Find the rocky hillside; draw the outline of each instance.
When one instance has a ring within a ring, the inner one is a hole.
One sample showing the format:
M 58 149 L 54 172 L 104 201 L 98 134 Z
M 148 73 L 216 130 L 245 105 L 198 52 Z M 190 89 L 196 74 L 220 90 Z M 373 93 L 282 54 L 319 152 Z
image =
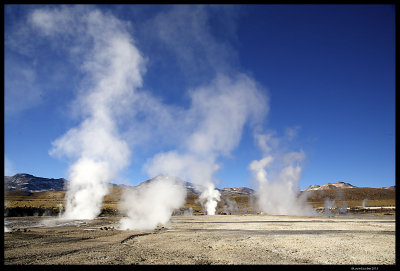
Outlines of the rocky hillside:
M 8 216 L 35 215 L 57 215 L 63 207 L 66 192 L 65 188 L 68 181 L 64 179 L 51 179 L 38 177 L 28 174 L 17 174 L 11 177 L 5 177 L 4 212 Z M 337 182 L 320 186 L 316 185 L 311 186 L 303 190 L 300 194 L 305 193 L 308 203 L 317 208 L 323 208 L 327 200 L 334 201 L 337 206 L 359 207 L 360 206 L 374 207 L 385 206 L 395 206 L 396 197 L 395 186 L 380 188 L 357 187 L 343 182 Z M 218 189 L 221 194 L 221 200 L 218 202 L 216 214 L 247 214 L 255 213 L 255 191 L 246 187 L 240 187 L 238 188 L 226 188 Z M 111 215 L 118 214 L 118 205 L 125 189 L 135 189 L 150 182 L 156 178 L 152 178 L 136 186 L 117 185 L 115 184 L 111 185 L 109 193 L 104 197 L 102 215 Z M 205 213 L 198 198 L 203 188 L 189 182 L 183 182 L 187 190 L 187 195 L 186 202 L 183 207 L 176 211 L 174 215 L 181 215 L 189 212 L 196 215 Z
M 383 187 L 383 189 L 391 190 L 395 191 L 395 186 L 391 186 L 387 187 Z
M 31 193 L 35 192 L 39 192 L 60 191 L 66 190 L 66 185 L 68 181 L 62 178 L 58 179 L 38 177 L 28 174 L 24 173 L 20 173 L 13 176 L 4 176 L 4 187 L 5 191 L 18 191 Z M 218 189 L 222 196 L 243 195 L 250 195 L 254 193 L 254 190 L 246 187 L 241 187 L 239 188 L 228 188 Z M 192 193 L 197 195 L 201 193 L 202 189 L 202 186 L 180 180 L 184 184 L 188 192 L 188 193 Z M 153 181 L 156 177 L 145 181 L 135 187 L 139 187 Z M 113 186 L 119 186 L 118 184 Z
M 245 187 L 241 187 L 237 188 L 224 188 L 219 191 L 222 193 L 220 194 L 229 196 L 234 195 L 251 195 L 255 193 L 255 192 L 253 189 Z
M 345 182 L 338 182 L 334 183 L 328 183 L 324 185 L 311 185 L 308 187 L 300 191 L 303 191 L 301 192 L 313 191 L 332 190 L 339 189 L 358 188 L 358 187 Z M 391 190 L 395 191 L 395 186 L 391 186 L 387 187 L 383 187 L 379 189 L 384 189 Z
M 4 177 L 4 187 L 5 191 L 13 191 L 17 190 L 27 192 L 44 192 L 56 190 L 64 190 L 67 182 L 68 181 L 62 178 L 58 179 L 37 177 L 26 173 L 20 173 L 22 174 L 17 174 L 11 177 L 7 176 Z
M 9 216 L 32 215 L 37 214 L 42 215 L 44 214 L 57 215 L 64 204 L 64 199 L 66 191 L 66 185 L 68 181 L 64 179 L 51 179 L 38 177 L 28 174 L 17 174 L 10 177 L 5 176 L 5 212 Z M 254 192 L 251 188 L 244 187 L 238 188 L 228 188 L 218 189 L 221 194 L 221 199 L 218 203 L 217 210 L 218 214 L 248 213 L 251 208 L 249 206 L 249 199 Z M 153 181 L 156 177 L 145 181 L 136 186 L 110 184 L 110 192 L 104 197 L 102 214 L 106 215 L 110 215 L 118 213 L 118 204 L 123 194 L 126 189 L 136 189 Z M 203 208 L 198 200 L 201 192 L 204 188 L 198 185 L 181 180 L 185 186 L 187 191 L 187 196 L 185 205 L 175 212 L 178 214 L 183 214 L 188 211 L 194 214 L 203 214 Z
M 357 186 L 354 186 L 348 183 L 342 182 L 337 182 L 335 183 L 328 183 L 324 185 L 320 186 L 321 185 L 312 185 L 301 191 L 313 191 L 328 190 L 341 188 L 340 189 L 354 188 Z
M 221 196 L 245 195 L 250 195 L 254 194 L 255 191 L 253 189 L 246 187 L 241 187 L 237 188 L 221 188 L 223 189 L 216 188 L 221 194 Z M 178 178 L 178 181 L 182 182 L 185 186 L 187 190 L 188 193 L 192 193 L 198 195 L 204 190 L 206 189 L 204 186 L 191 183 L 191 182 L 184 181 Z M 145 181 L 135 187 L 139 187 L 146 184 L 151 182 L 162 175 L 161 175 Z

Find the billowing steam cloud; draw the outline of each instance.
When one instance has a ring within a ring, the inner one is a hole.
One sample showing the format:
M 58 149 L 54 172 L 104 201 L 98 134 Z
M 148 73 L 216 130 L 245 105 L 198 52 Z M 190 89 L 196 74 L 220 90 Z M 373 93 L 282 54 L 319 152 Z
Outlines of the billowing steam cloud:
M 179 144 L 173 144 L 172 150 L 158 153 L 145 164 L 144 169 L 150 175 L 166 174 L 183 178 L 199 185 L 202 191 L 199 199 L 208 215 L 215 214 L 215 209 L 220 198 L 220 194 L 215 188 L 216 183 L 215 174 L 221 166 L 218 161 L 220 157 L 229 155 L 236 147 L 240 141 L 243 129 L 246 124 L 259 124 L 268 110 L 267 98 L 262 93 L 256 82 L 248 76 L 237 71 L 234 64 L 237 59 L 236 51 L 222 39 L 212 34 L 210 20 L 210 16 L 218 11 L 218 16 L 213 18 L 221 21 L 230 33 L 235 27 L 234 19 L 238 10 L 234 8 L 225 6 L 212 7 L 208 6 L 190 6 L 178 5 L 156 16 L 152 24 L 161 41 L 176 55 L 176 59 L 183 71 L 194 84 L 202 86 L 189 90 L 189 96 L 191 103 L 187 110 L 180 109 L 179 120 L 174 126 L 178 132 Z M 206 85 L 202 82 L 211 82 Z M 169 116 L 173 114 L 163 114 Z
M 219 191 L 215 189 L 214 185 L 210 182 L 207 182 L 205 188 L 199 197 L 200 202 L 201 204 L 205 209 L 207 214 L 211 215 L 215 215 L 217 205 L 220 200 L 220 196 L 221 196 Z
M 207 213 L 211 215 L 215 214 L 215 209 L 220 198 L 220 194 L 215 188 L 214 174 L 220 167 L 217 161 L 218 157 L 229 154 L 239 143 L 244 125 L 249 122 L 259 120 L 267 111 L 266 99 L 261 93 L 256 83 L 246 75 L 240 74 L 235 79 L 220 75 L 209 85 L 191 91 L 191 106 L 182 122 L 190 123 L 191 130 L 177 150 L 156 154 L 145 166 L 145 170 L 151 175 L 166 174 L 183 178 L 191 181 L 204 188 L 199 198 Z
M 125 192 L 122 197 L 120 207 L 121 212 L 127 215 L 127 217 L 122 218 L 120 222 L 120 229 L 125 230 L 129 229 L 144 230 L 150 230 L 155 228 L 159 225 L 166 225 L 168 222 L 173 211 L 184 205 L 186 198 L 186 190 L 181 180 L 177 178 L 168 176 L 159 176 L 149 182 L 141 184 L 139 187 Z
M 245 126 L 257 127 L 268 112 L 268 101 L 261 88 L 252 78 L 235 70 L 229 63 L 229 47 L 218 43 L 218 39 L 214 39 L 207 26 L 207 7 L 196 7 L 196 16 L 187 16 L 189 7 L 174 7 L 171 14 L 156 17 L 155 24 L 159 28 L 157 33 L 164 33 L 165 21 L 177 19 L 171 15 L 180 14 L 182 20 L 167 30 L 179 35 L 183 30 L 187 34 L 200 33 L 202 38 L 194 39 L 197 43 L 184 54 L 190 60 L 200 48 L 206 64 L 198 71 L 209 70 L 205 82 L 189 91 L 190 105 L 186 107 L 165 104 L 149 92 L 141 90 L 145 62 L 128 31 L 130 26 L 111 15 L 89 7 L 76 6 L 36 9 L 31 13 L 30 22 L 44 36 L 49 38 L 56 47 L 67 49 L 70 57 L 83 70 L 83 79 L 74 105 L 75 115 L 81 118 L 79 124 L 54 141 L 50 155 L 72 158 L 68 178 L 70 182 L 66 196 L 66 210 L 62 217 L 77 219 L 93 219 L 100 213 L 104 196 L 109 192 L 108 183 L 118 175 L 130 162 L 133 147 L 151 142 L 167 141 L 170 151 L 158 151 L 142 168 L 152 177 L 162 174 L 181 178 L 197 184 L 203 189 L 199 198 L 207 214 L 214 215 L 220 195 L 216 188 L 215 174 L 221 166 L 219 158 L 229 156 L 239 143 Z M 128 192 L 123 196 L 120 209 L 127 217 L 121 220 L 121 229 L 148 229 L 167 222 L 173 211 L 184 204 L 185 193 L 182 184 L 174 178 L 163 176 L 133 191 Z M 283 158 L 288 164 L 278 177 L 295 188 L 301 169 L 291 164 L 302 160 L 303 153 L 291 153 Z M 252 163 L 251 168 L 260 179 L 260 191 L 267 190 L 265 169 L 268 159 Z M 181 48 L 167 35 L 161 39 L 171 48 Z M 217 66 L 214 61 L 221 51 L 226 52 Z M 180 65 L 185 66 L 187 62 L 180 59 Z M 182 44 L 187 48 L 184 38 Z M 186 31 L 188 26 L 195 27 Z M 213 69 L 206 68 L 213 65 Z
M 65 134 L 53 142 L 53 148 L 49 153 L 58 156 L 64 155 L 75 159 L 69 170 L 69 178 L 70 182 L 66 196 L 66 210 L 63 217 L 74 219 L 94 219 L 101 211 L 103 197 L 108 193 L 108 182 L 114 178 L 129 163 L 130 151 L 128 145 L 120 136 L 118 130 L 117 119 L 124 111 L 134 97 L 134 89 L 142 85 L 143 59 L 135 46 L 123 23 L 112 16 L 104 14 L 98 10 L 88 10 L 84 8 L 70 7 L 63 7 L 58 9 L 38 9 L 33 12 L 31 18 L 32 23 L 45 35 L 55 38 L 62 33 L 64 39 L 73 35 L 73 46 L 70 52 L 73 57 L 83 56 L 80 66 L 84 73 L 84 86 L 79 93 L 76 104 L 83 119 L 79 126 L 72 128 Z M 76 27 L 79 33 L 73 33 L 71 24 Z
M 298 184 L 301 174 L 301 163 L 304 159 L 305 155 L 303 151 L 295 152 L 291 152 L 283 154 L 277 151 L 279 140 L 270 133 L 268 134 L 261 134 L 256 135 L 259 145 L 264 153 L 264 157 L 260 160 L 255 160 L 250 163 L 249 168 L 258 184 L 258 188 L 256 192 L 257 202 L 257 208 L 264 213 L 284 215 L 311 215 L 314 213 L 312 207 L 306 204 L 306 194 L 299 196 L 299 188 Z

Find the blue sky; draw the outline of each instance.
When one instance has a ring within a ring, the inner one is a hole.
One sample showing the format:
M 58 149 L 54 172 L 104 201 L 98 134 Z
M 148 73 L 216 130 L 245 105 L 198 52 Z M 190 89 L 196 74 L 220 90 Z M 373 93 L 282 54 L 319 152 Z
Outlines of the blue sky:
M 119 172 L 117 181 L 137 184 L 151 177 L 144 166 L 159 153 L 184 152 L 179 128 L 183 135 L 190 135 L 196 124 L 172 119 L 161 123 L 164 112 L 169 116 L 181 116 L 197 111 L 192 109 L 194 93 L 200 93 L 201 87 L 212 89 L 219 74 L 229 78 L 232 85 L 245 82 L 255 85 L 256 93 L 261 93 L 265 99 L 265 110 L 246 108 L 247 117 L 238 132 L 227 139 L 232 144 L 214 149 L 215 161 L 220 167 L 214 174 L 218 187 L 254 186 L 248 167 L 252 161 L 261 159 L 264 154 L 254 136 L 258 133 L 272 133 L 279 141 L 279 151 L 303 151 L 305 155 L 299 185 L 301 189 L 313 184 L 342 181 L 358 186 L 383 187 L 395 184 L 395 8 L 391 5 L 296 5 L 184 6 L 108 5 L 84 7 L 5 5 L 5 176 L 23 172 L 43 177 L 67 178 L 71 157 L 51 155 L 52 143 L 82 122 L 85 114 L 76 109 L 78 97 L 84 97 L 86 88 L 91 82 L 82 68 L 82 59 L 91 55 L 92 41 L 86 38 L 84 25 L 72 23 L 48 29 L 48 25 L 34 26 L 31 18 L 36 10 L 56 12 L 73 12 L 79 21 L 86 12 L 96 10 L 116 21 L 123 34 L 128 36 L 144 59 L 139 90 L 152 109 L 146 108 L 146 103 L 138 104 L 144 108 L 133 114 L 129 109 L 116 120 L 120 136 L 128 143 L 131 153 L 128 165 Z M 193 115 L 195 119 L 203 115 Z

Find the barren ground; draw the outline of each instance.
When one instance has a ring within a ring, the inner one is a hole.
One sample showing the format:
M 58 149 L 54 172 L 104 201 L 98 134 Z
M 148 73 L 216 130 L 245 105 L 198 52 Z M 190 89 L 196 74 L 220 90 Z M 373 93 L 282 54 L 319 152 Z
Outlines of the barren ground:
M 92 221 L 58 221 L 50 217 L 21 217 L 5 218 L 7 226 L 13 231 L 4 233 L 4 264 L 11 264 L 308 264 L 367 264 L 372 265 L 395 264 L 395 216 L 387 216 L 299 217 L 260 215 L 218 215 L 214 216 L 173 216 L 168 226 L 151 231 L 124 231 L 116 230 L 120 217 L 100 217 Z

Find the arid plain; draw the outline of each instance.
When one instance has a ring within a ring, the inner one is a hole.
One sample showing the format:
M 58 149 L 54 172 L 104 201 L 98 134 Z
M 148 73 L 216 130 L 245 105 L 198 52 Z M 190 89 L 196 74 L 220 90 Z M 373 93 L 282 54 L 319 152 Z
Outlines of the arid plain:
M 66 221 L 58 220 L 53 217 L 10 217 L 6 219 L 10 232 L 5 232 L 4 253 L 4 264 L 108 264 L 112 265 L 127 264 L 303 264 L 363 264 L 378 265 L 395 264 L 395 216 L 358 215 L 301 217 L 262 215 L 193 215 L 191 216 L 173 216 L 169 224 L 151 231 L 122 231 L 117 229 L 120 217 L 116 216 L 99 217 L 90 221 Z
M 5 195 L 4 263 L 8 265 L 63 264 L 97 264 L 101 265 L 160 264 L 266 264 L 289 264 L 378 265 L 395 265 L 395 190 L 366 188 L 334 189 L 308 192 L 308 204 L 314 207 L 315 216 L 293 216 L 260 214 L 251 203 L 256 201 L 252 194 L 246 194 L 244 189 L 222 191 L 222 197 L 218 204 L 216 215 L 205 215 L 198 200 L 199 195 L 188 189 L 185 206 L 176 211 L 167 224 L 148 231 L 118 230 L 122 216 L 119 210 L 119 204 L 124 187 L 113 186 L 110 193 L 104 198 L 102 213 L 95 220 L 63 220 L 58 218 L 64 207 L 65 190 L 38 192 L 7 189 Z M 333 203 L 330 210 L 326 208 L 325 200 Z M 33 182 L 22 179 L 23 184 Z

